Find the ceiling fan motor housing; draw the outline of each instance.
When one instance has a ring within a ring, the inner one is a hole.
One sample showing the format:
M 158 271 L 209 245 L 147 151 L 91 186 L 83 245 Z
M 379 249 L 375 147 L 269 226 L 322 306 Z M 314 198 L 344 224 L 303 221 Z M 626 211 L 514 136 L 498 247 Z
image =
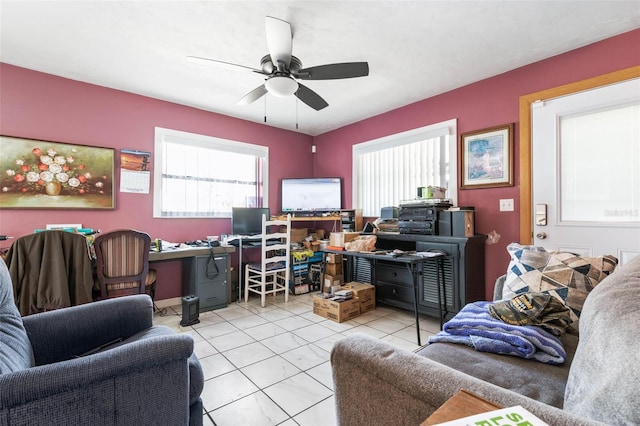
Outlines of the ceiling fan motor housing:
M 260 66 L 263 72 L 268 75 L 272 75 L 277 71 L 277 67 L 273 64 L 271 56 L 267 53 L 261 60 Z M 291 61 L 288 68 L 284 70 L 289 74 L 293 73 L 294 74 L 298 72 L 302 67 L 302 63 L 296 56 L 291 56 Z

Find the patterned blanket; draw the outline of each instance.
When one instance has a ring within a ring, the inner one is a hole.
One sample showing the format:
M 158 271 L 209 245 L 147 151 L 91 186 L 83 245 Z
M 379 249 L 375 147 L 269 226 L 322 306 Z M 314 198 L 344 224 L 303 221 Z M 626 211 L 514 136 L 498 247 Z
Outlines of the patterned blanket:
M 516 356 L 549 364 L 563 364 L 566 359 L 566 353 L 562 344 L 557 337 L 536 326 L 529 326 L 511 325 L 492 317 L 489 312 L 489 307 L 493 302 L 476 302 L 467 305 L 450 320 L 443 325 L 443 330 L 429 339 L 429 343 L 443 342 L 464 344 L 472 347 L 479 351 Z

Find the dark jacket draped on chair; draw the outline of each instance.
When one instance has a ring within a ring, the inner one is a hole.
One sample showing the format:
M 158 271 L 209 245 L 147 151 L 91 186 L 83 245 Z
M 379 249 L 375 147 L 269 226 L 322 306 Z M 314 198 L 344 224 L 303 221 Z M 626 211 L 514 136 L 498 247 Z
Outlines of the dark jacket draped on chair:
M 19 238 L 13 244 L 7 254 L 6 260 L 13 285 L 16 304 L 23 316 L 46 311 L 92 302 L 93 273 L 91 257 L 86 239 L 83 235 L 60 231 L 44 231 Z

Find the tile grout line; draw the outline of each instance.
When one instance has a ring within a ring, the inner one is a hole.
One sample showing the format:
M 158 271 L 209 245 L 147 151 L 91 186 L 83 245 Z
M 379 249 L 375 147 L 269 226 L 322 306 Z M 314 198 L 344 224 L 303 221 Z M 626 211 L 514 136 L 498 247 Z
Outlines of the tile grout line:
M 233 401 L 228 402 L 209 411 L 204 410 L 204 414 L 214 426 L 214 412 L 258 393 L 265 397 L 287 417 L 281 423 L 303 424 L 293 419 L 336 396 L 333 387 L 323 383 L 328 380 L 323 372 L 325 367 L 314 372 L 316 377 L 309 372 L 330 361 L 325 359 L 317 363 L 313 361 L 304 368 L 288 359 L 285 355 L 304 347 L 313 345 L 313 351 L 331 352 L 325 348 L 334 346 L 331 341 L 320 343 L 325 340 L 344 337 L 358 327 L 367 327 L 379 334 L 374 337 L 380 340 L 384 339 L 407 343 L 407 349 L 414 351 L 421 348 L 408 348 L 415 343 L 396 334 L 404 331 L 407 337 L 415 333 L 415 323 L 410 323 L 403 311 L 393 307 L 381 307 L 380 315 L 370 315 L 362 322 L 354 321 L 350 323 L 348 328 L 328 325 L 328 320 L 323 318 L 316 322 L 309 314 L 312 310 L 312 303 L 291 301 L 285 306 L 279 303 L 269 304 L 264 308 L 260 307 L 259 298 L 247 303 L 241 302 L 231 304 L 223 311 L 217 313 L 213 311 L 205 313 L 207 317 L 211 317 L 209 325 L 206 316 L 198 326 L 178 327 L 179 332 L 189 332 L 200 341 L 205 342 L 214 352 L 203 357 L 219 356 L 233 368 L 226 372 L 210 377 L 207 381 L 214 380 L 227 374 L 240 373 L 255 390 Z M 328 390 L 330 394 L 292 416 L 270 396 L 265 390 L 302 374 L 323 389 Z M 261 387 L 244 372 L 245 368 L 276 358 L 296 367 L 295 373 Z M 228 356 L 228 352 L 250 345 L 258 342 L 262 347 L 274 355 L 239 367 Z M 233 333 L 237 333 L 252 341 L 221 351 L 211 341 Z M 289 347 L 283 343 L 285 351 L 277 352 L 279 343 L 275 343 L 270 347 L 263 341 L 287 334 L 291 335 L 297 346 Z M 318 326 L 330 334 L 319 338 L 323 333 L 314 336 L 314 340 L 307 340 L 299 330 Z M 279 327 L 274 334 L 268 333 L 257 338 L 250 334 L 250 330 L 262 326 Z M 221 324 L 231 329 L 221 334 L 206 338 L 206 327 L 213 327 Z M 246 327 L 235 324 L 246 319 L 251 324 L 251 317 L 266 322 Z M 157 322 L 176 327 L 171 319 Z M 421 323 L 419 328 L 426 333 L 434 333 Z M 171 307 L 172 311 L 179 317 L 176 307 Z M 384 321 L 390 321 L 391 326 L 384 327 Z M 382 321 L 376 326 L 369 325 L 375 321 Z M 306 324 L 299 327 L 294 327 L 298 322 Z M 391 333 L 385 330 L 393 330 L 399 326 L 401 327 Z M 307 343 L 300 344 L 297 339 Z

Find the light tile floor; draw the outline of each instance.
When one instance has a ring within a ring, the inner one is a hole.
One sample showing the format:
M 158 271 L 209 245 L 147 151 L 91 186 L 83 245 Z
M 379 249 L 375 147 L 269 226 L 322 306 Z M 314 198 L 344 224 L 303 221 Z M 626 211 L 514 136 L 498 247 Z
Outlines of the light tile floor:
M 287 304 L 281 294 L 276 299 L 268 298 L 265 308 L 261 308 L 259 298 L 251 298 L 248 303 L 235 302 L 222 309 L 200 313 L 200 323 L 186 327 L 180 326 L 181 306 L 170 307 L 166 316 L 155 315 L 153 322 L 171 327 L 179 332 L 193 336 L 196 353 L 204 369 L 205 381 L 203 394 L 204 426 L 251 425 L 314 426 L 335 425 L 335 414 L 331 368 L 329 358 L 331 349 L 336 341 L 350 333 L 364 333 L 412 351 L 417 349 L 415 320 L 412 312 L 383 305 L 350 321 L 339 324 L 312 313 L 313 294 L 290 296 Z M 439 332 L 438 319 L 420 315 L 421 340 L 424 345 L 429 335 Z

